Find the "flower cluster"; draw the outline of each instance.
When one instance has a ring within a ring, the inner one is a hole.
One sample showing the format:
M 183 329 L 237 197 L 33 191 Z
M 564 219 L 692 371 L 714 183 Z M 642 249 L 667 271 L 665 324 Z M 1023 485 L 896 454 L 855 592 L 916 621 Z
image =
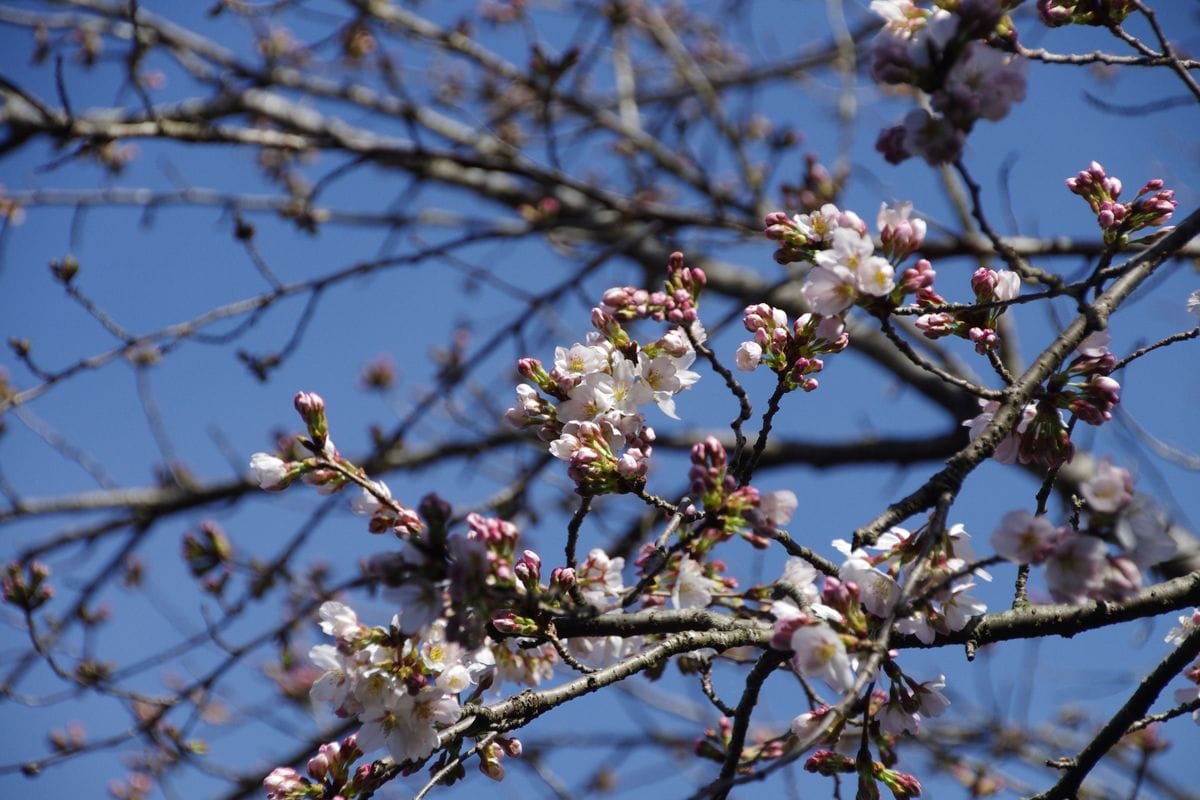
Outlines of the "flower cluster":
M 881 84 L 915 87 L 927 96 L 931 111 L 923 107 L 909 113 L 902 124 L 883 130 L 875 146 L 890 163 L 898 163 L 916 154 L 933 166 L 956 160 L 968 135 L 978 119 L 997 121 L 1006 116 L 1011 106 L 1025 98 L 1027 64 L 1022 57 L 999 50 L 1015 33 L 1005 13 L 1010 4 L 999 0 L 981 0 L 959 3 L 953 12 L 940 8 L 924 8 L 910 0 L 873 0 L 870 9 L 884 19 L 884 26 L 872 44 L 871 76 Z
M 435 495 L 428 495 L 414 512 L 398 506 L 384 482 L 370 479 L 333 447 L 321 398 L 302 392 L 295 402 L 310 435 L 297 441 L 313 455 L 289 460 L 260 452 L 251 460 L 265 488 L 279 489 L 300 477 L 325 493 L 353 483 L 362 489 L 350 504 L 353 512 L 370 518 L 369 531 L 404 528 L 403 548 L 371 558 L 364 566 L 364 574 L 398 610 L 387 627 L 364 627 L 351 607 L 334 600 L 319 607 L 320 626 L 335 642 L 313 646 L 309 656 L 318 671 L 304 683 L 313 700 L 327 703 L 339 717 L 356 717 L 361 726 L 351 741 L 324 746 L 310 764 L 307 777 L 286 766 L 274 770 L 265 783 L 270 798 L 293 800 L 370 792 L 389 779 L 377 761 L 349 773 L 352 762 L 362 754 L 385 748 L 403 772 L 410 772 L 439 749 L 443 729 L 460 719 L 464 692 L 475 701 L 485 689 L 510 681 L 534 687 L 551 676 L 558 658 L 552 618 L 585 603 L 597 611 L 615 608 L 626 595 L 621 573 L 625 562 L 596 547 L 579 566 L 554 568 L 544 584 L 541 557 L 518 546 L 519 530 L 513 522 L 472 513 L 465 516 L 465 534 L 451 533 L 452 508 Z M 670 602 L 677 608 L 703 607 L 736 584 L 714 576 L 725 567 L 718 561 L 703 565 L 678 552 L 643 598 L 653 606 Z M 692 375 L 677 364 L 692 352 L 688 335 L 675 329 L 640 353 L 653 361 L 666 353 L 670 365 L 652 364 L 638 379 L 646 384 L 646 402 L 666 403 L 670 398 L 653 394 L 678 387 L 655 379 L 670 369 L 681 384 Z M 561 350 L 552 380 L 562 385 L 589 380 L 589 359 L 604 358 L 610 366 L 625 355 L 619 349 L 596 344 Z M 641 637 L 568 638 L 566 646 L 584 665 L 605 666 L 641 647 Z M 206 574 L 230 559 L 230 543 L 212 526 L 185 538 L 185 558 L 195 574 Z M 497 737 L 479 746 L 479 769 L 494 779 L 503 777 L 502 757 L 521 754 L 517 739 Z M 28 581 L 15 569 L 5 583 L 6 596 L 14 602 L 26 596 L 50 597 L 37 568 Z M 611 432 L 622 417 L 614 413 L 601 420 L 568 420 L 573 427 L 554 441 L 555 448 L 569 435 L 585 437 L 589 426 Z M 694 304 L 677 302 L 675 308 L 694 311 Z M 692 318 L 692 337 L 700 327 Z
M 293 404 L 308 428 L 309 438 L 299 438 L 298 443 L 310 453 L 309 457 L 293 460 L 263 452 L 253 453 L 249 465 L 260 488 L 270 491 L 281 491 L 291 485 L 298 478 L 311 485 L 321 494 L 334 494 L 353 482 L 361 487 L 363 493 L 351 503 L 355 512 L 371 517 L 370 529 L 374 534 L 389 531 L 402 538 L 419 534 L 422 522 L 416 513 L 393 500 L 386 484 L 370 480 L 362 469 L 340 454 L 330 438 L 324 400 L 315 392 L 297 392 Z
M 992 457 L 1001 463 L 1038 463 L 1049 467 L 1059 465 L 1070 459 L 1073 454 L 1073 448 L 1065 422 L 1052 403 L 1041 402 L 1026 404 L 1017 425 L 999 442 Z M 980 400 L 981 412 L 977 416 L 963 422 L 963 426 L 969 428 L 969 437 L 972 442 L 987 429 L 1000 408 L 1000 402 L 993 400 L 988 401 Z
M 699 375 L 689 369 L 697 356 L 692 341 L 702 342 L 705 336 L 696 316 L 696 301 L 705 281 L 703 270 L 684 267 L 681 253 L 670 257 L 665 291 L 653 292 L 627 287 L 608 290 L 601 306 L 593 309 L 592 322 L 597 329 L 585 342 L 557 348 L 553 370 L 547 371 L 538 359 L 526 358 L 517 363 L 520 373 L 529 382 L 517 386 L 518 404 L 506 412 L 506 419 L 516 427 L 537 427 L 539 437 L 548 442 L 551 453 L 568 464 L 568 472 L 581 495 L 636 491 L 644 484 L 655 435 L 639 409 L 653 403 L 665 414 L 676 419 L 674 396 L 699 380 Z M 631 339 L 620 323 L 634 318 L 673 322 L 673 327 L 657 340 L 644 346 Z
M 397 617 L 388 628 L 361 626 L 353 609 L 339 602 L 327 601 L 319 609 L 322 630 L 335 638 L 335 645 L 315 645 L 310 652 L 310 659 L 325 672 L 314 682 L 311 693 L 314 700 L 328 703 L 339 716 L 357 716 L 362 725 L 355 742 L 363 753 L 385 747 L 397 763 L 423 761 L 439 746 L 438 728 L 456 722 L 460 714 L 458 695 L 479 682 L 495 668 L 495 658 L 486 646 L 470 652 L 445 639 L 445 625 L 434 624 L 418 634 L 405 634 Z
M 901 610 L 896 623 L 896 631 L 913 635 L 926 644 L 933 642 L 937 635 L 951 633 L 962 629 L 972 617 L 986 611 L 986 605 L 968 593 L 975 585 L 972 576 L 991 580 L 985 571 L 970 567 L 977 560 L 969 543 L 970 536 L 960 523 L 947 528 L 934 542 L 926 544 L 927 531 L 912 532 L 895 526 L 880 537 L 871 548 L 879 555 L 871 555 L 862 549 L 855 550 L 845 541 L 837 540 L 833 543 L 846 557 L 839 571 L 840 581 L 854 588 L 863 609 L 872 616 L 882 618 Z M 908 579 L 908 573 L 919 563 L 921 569 L 910 591 L 910 599 L 900 608 L 901 587 Z
M 702 269 L 685 267 L 682 253 L 674 252 L 669 256 L 664 290 L 653 292 L 633 287 L 620 287 L 610 289 L 604 293 L 601 310 L 623 321 L 646 319 L 669 322 L 678 325 L 689 325 L 697 320 L 697 299 L 707 279 Z
M 907 800 L 921 796 L 922 786 L 915 776 L 891 769 L 883 762 L 870 760 L 862 764 L 857 757 L 829 750 L 819 750 L 807 759 L 804 769 L 809 772 L 826 776 L 836 776 L 840 774 L 858 774 L 860 787 L 868 787 L 864 795 L 860 789 L 860 797 L 879 797 L 879 782 L 887 787 L 896 800 Z
M 1165 183 L 1160 179 L 1149 180 L 1138 192 L 1132 201 L 1124 203 L 1117 200 L 1123 188 L 1119 178 L 1107 175 L 1102 165 L 1093 161 L 1087 169 L 1066 180 L 1066 185 L 1071 192 L 1084 198 L 1095 215 L 1106 243 L 1126 243 L 1130 234 L 1145 228 L 1162 226 L 1170 219 L 1177 205 L 1173 190 L 1163 188 Z
M 1091 478 L 1079 487 L 1087 512 L 1086 524 L 1055 526 L 1043 516 L 1035 516 L 1024 510 L 1014 510 L 1005 515 L 991 537 L 991 544 L 999 556 L 1019 564 L 1045 565 L 1046 580 L 1051 596 L 1060 602 L 1079 603 L 1089 600 L 1122 600 L 1142 587 L 1142 571 L 1172 557 L 1177 546 L 1170 533 L 1170 523 L 1149 497 L 1133 493 L 1133 480 L 1127 471 L 1102 460 L 1097 465 Z M 1111 553 L 1107 541 L 1115 542 L 1117 553 Z
M 854 687 L 863 658 L 872 650 L 879 619 L 895 619 L 895 629 L 931 644 L 938 634 L 962 630 L 973 616 L 984 613 L 985 605 L 967 593 L 974 585 L 972 576 L 991 578 L 977 567 L 962 525 L 956 525 L 935 536 L 926 528 L 914 533 L 894 527 L 873 546 L 878 555 L 852 549 L 848 543 L 839 540 L 833 543 L 848 556 L 836 576 L 824 576 L 822 587 L 817 588 L 818 572 L 799 558 L 790 559 L 779 583 L 786 597 L 770 606 L 775 622 L 770 646 L 791 653 L 790 664 L 799 675 L 820 680 L 839 693 Z M 882 675 L 872 676 L 877 683 L 885 676 L 890 682 L 889 692 L 873 695 L 869 713 L 879 724 L 870 735 L 889 736 L 918 731 L 921 718 L 938 716 L 950 705 L 942 693 L 944 678 L 921 682 L 907 676 L 895 661 L 893 652 L 882 662 Z M 829 725 L 819 740 L 834 745 L 847 727 L 858 722 L 839 718 L 828 721 L 829 707 L 819 706 L 793 719 L 792 732 L 806 739 L 822 725 Z M 900 587 L 910 583 L 907 596 Z
M 780 244 L 773 257 L 780 263 L 805 262 L 811 264 L 802 292 L 811 310 L 822 317 L 836 317 L 858 302 L 868 307 L 897 305 L 906 293 L 918 290 L 907 271 L 897 283 L 896 275 L 901 263 L 921 246 L 926 232 L 925 221 L 912 217 L 912 203 L 903 202 L 891 207 L 882 203 L 876 222 L 882 245 L 882 255 L 877 254 L 864 222 L 854 212 L 839 210 L 834 204 L 826 204 L 818 210 L 789 217 L 783 212 L 773 212 L 765 217 L 765 236 Z
M 1119 24 L 1131 13 L 1135 6 L 1134 0 L 1037 0 L 1037 10 L 1040 21 L 1049 27 L 1059 27 L 1071 24 L 1108 27 Z
M 366 794 L 382 785 L 382 774 L 371 764 L 363 764 L 351 774 L 350 768 L 362 754 L 356 742 L 357 736 L 351 736 L 339 741 L 329 742 L 321 745 L 317 754 L 310 759 L 306 766 L 307 778 L 291 767 L 277 767 L 263 780 L 268 800 L 300 800 L 340 796 L 353 797 L 361 793 Z
M 945 677 L 941 674 L 931 681 L 919 682 L 904 673 L 893 660 L 884 663 L 883 671 L 890 681 L 889 690 L 885 693 L 877 690 L 872 696 L 872 714 L 878 722 L 882 732 L 897 736 L 907 732 L 914 735 L 919 732 L 922 718 L 937 718 L 949 707 L 950 702 L 941 691 L 945 686 Z
M 1007 513 L 992 536 L 992 545 L 1000 556 L 1020 564 L 1045 565 L 1047 583 L 1051 596 L 1059 602 L 1081 603 L 1092 597 L 1120 598 L 1140 586 L 1140 574 L 1129 559 L 1109 557 L 1104 543 L 1097 538 L 1080 533 L 1069 526 L 1056 527 L 1043 517 L 1035 517 L 1022 509 Z
M 992 457 L 1003 463 L 1038 464 L 1049 470 L 1073 459 L 1074 449 L 1067 424 L 1062 415 L 1063 409 L 1086 423 L 1097 426 L 1112 419 L 1111 411 L 1120 401 L 1120 384 L 1110 375 L 1117 361 L 1108 349 L 1110 337 L 1105 331 L 1098 331 L 1085 338 L 1076 349 L 1076 356 L 1061 370 L 1050 377 L 1043 395 L 1037 402 L 1027 404 L 1018 423 L 997 446 Z M 972 441 L 988 428 L 1000 407 L 999 401 L 980 401 L 981 413 L 964 423 Z
M 936 339 L 951 335 L 971 341 L 978 353 L 983 354 L 995 348 L 1000 341 L 996 329 L 998 319 L 1007 307 L 1003 304 L 1011 302 L 1019 296 L 1021 283 L 1019 275 L 1014 272 L 981 267 L 972 274 L 971 284 L 976 304 L 986 307 L 949 312 L 931 310 L 947 302 L 932 287 L 934 272 L 923 259 L 917 266 L 926 268 L 922 274 L 923 284 L 917 291 L 918 306 L 932 309 L 919 316 L 915 324 L 927 338 Z
M 13 561 L 6 566 L 2 584 L 3 597 L 6 602 L 28 613 L 42 606 L 54 596 L 54 588 L 46 581 L 51 573 L 50 568 L 41 562 L 35 560 L 25 564 Z
M 1048 399 L 1088 424 L 1096 426 L 1111 420 L 1111 411 L 1120 401 L 1120 384 L 1110 375 L 1116 364 L 1116 357 L 1107 349 L 1112 337 L 1105 331 L 1097 331 L 1084 339 L 1076 348 L 1076 355 L 1063 370 L 1051 377 L 1047 385 Z
M 867 236 L 866 225 L 860 217 L 852 211 L 841 211 L 833 203 L 826 203 L 815 210 L 790 217 L 784 212 L 772 212 L 764 218 L 766 238 L 779 243 L 773 257 L 780 264 L 813 261 L 817 253 L 832 246 L 834 232 L 842 229 L 856 232 L 861 236 Z
M 715 559 L 700 561 L 701 553 L 713 544 L 705 535 L 687 539 L 687 549 L 665 553 L 652 543 L 644 545 L 634 563 L 641 580 L 639 585 L 645 587 L 639 599 L 644 607 L 659 607 L 669 605 L 674 609 L 705 609 L 718 599 L 729 596 L 738 585 L 736 578 L 723 576 L 727 564 Z
M 849 345 L 849 338 L 841 318 L 836 316 L 822 316 L 810 313 L 802 314 L 790 325 L 784 311 L 764 304 L 759 304 L 745 308 L 743 324 L 755 337 L 741 344 L 735 355 L 735 364 L 740 371 L 752 371 L 763 363 L 779 376 L 785 390 L 789 391 L 799 388 L 807 392 L 815 390 L 819 385 L 817 379 L 810 376 L 824 369 L 824 361 L 818 356 L 841 352 Z
M 697 526 L 700 532 L 691 544 L 693 552 L 702 553 L 735 535 L 740 535 L 756 547 L 764 548 L 777 533 L 779 528 L 790 520 L 798 505 L 796 495 L 788 489 L 762 494 L 752 485 L 739 486 L 731 472 L 725 447 L 711 435 L 693 446 L 690 454 L 689 491 L 705 512 Z

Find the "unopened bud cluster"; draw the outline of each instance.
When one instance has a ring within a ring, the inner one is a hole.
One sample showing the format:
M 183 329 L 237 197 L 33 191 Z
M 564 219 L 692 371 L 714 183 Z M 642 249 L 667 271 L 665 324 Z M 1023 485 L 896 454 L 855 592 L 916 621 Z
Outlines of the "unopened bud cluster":
M 981 267 L 972 274 L 971 284 L 976 304 L 986 307 L 956 311 L 941 311 L 931 310 L 948 302 L 932 287 L 934 272 L 927 261 L 922 260 L 911 277 L 914 285 L 921 285 L 917 292 L 918 306 L 932 309 L 916 319 L 916 326 L 927 338 L 936 339 L 951 335 L 971 341 L 977 353 L 983 354 L 998 347 L 1000 339 L 996 330 L 998 319 L 1006 310 L 1006 304 L 1019 297 L 1021 283 L 1020 276 L 1014 272 Z
M 693 553 L 703 553 L 736 534 L 755 547 L 765 548 L 778 533 L 780 527 L 790 521 L 799 503 L 794 492 L 787 490 L 763 493 L 749 484 L 739 486 L 730 469 L 725 448 L 716 438 L 710 436 L 692 446 L 690 455 L 691 465 L 689 472 L 690 496 L 697 499 L 705 514 L 696 526 L 698 533 L 691 543 Z
M 735 363 L 739 370 L 751 371 L 763 364 L 780 376 L 787 390 L 800 389 L 809 392 L 818 388 L 818 381 L 812 375 L 823 370 L 825 362 L 818 356 L 840 352 L 848 346 L 850 340 L 840 317 L 823 317 L 809 313 L 803 314 L 789 325 L 785 311 L 763 304 L 745 308 L 743 323 L 755 338 L 740 345 L 735 356 Z
M 31 612 L 42 606 L 54 596 L 54 588 L 46 581 L 51 572 L 49 567 L 38 561 L 32 561 L 24 564 L 14 561 L 6 565 L 2 586 L 4 601 L 27 612 Z
M 1087 169 L 1066 180 L 1066 185 L 1071 192 L 1084 198 L 1095 215 L 1107 243 L 1117 242 L 1123 244 L 1127 241 L 1130 234 L 1148 227 L 1160 227 L 1170 219 L 1177 205 L 1173 190 L 1163 188 L 1165 183 L 1160 179 L 1152 179 L 1142 187 L 1132 201 L 1126 204 L 1118 200 L 1123 187 L 1120 179 L 1108 175 L 1098 162 L 1093 161 Z
M 1038 0 L 1036 7 L 1040 21 L 1049 27 L 1059 27 L 1071 24 L 1106 27 L 1120 24 L 1135 9 L 1135 2 L 1131 0 Z

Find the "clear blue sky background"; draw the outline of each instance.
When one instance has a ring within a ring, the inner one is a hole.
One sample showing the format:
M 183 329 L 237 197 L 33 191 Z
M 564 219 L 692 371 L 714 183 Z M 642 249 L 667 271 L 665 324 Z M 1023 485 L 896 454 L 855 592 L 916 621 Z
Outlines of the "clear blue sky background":
M 333 435 L 347 454 L 366 452 L 370 421 L 390 427 L 432 383 L 431 350 L 446 346 L 459 323 L 476 332 L 468 352 L 521 312 L 521 302 L 481 286 L 471 289 L 456 265 L 444 260 L 353 279 L 323 299 L 296 354 L 263 385 L 249 377 L 230 349 L 187 343 L 146 375 L 176 453 L 205 482 L 242 475 L 250 452 L 270 448 L 272 428 L 296 429 L 290 396 L 300 388 L 320 391 L 329 403 Z M 267 289 L 230 234 L 231 222 L 216 208 L 162 208 L 145 217 L 130 208 L 92 210 L 74 220 L 70 209 L 36 208 L 6 233 L 0 265 L 0 335 L 31 339 L 37 362 L 52 370 L 117 344 L 51 279 L 46 263 L 71 252 L 81 259 L 80 289 L 129 330 L 144 333 Z M 984 184 L 988 208 L 1004 233 L 1092 237 L 1095 227 L 1083 201 L 1067 192 L 1061 181 L 1095 158 L 1133 192 L 1148 178 L 1162 176 L 1188 214 L 1200 199 L 1200 114 L 1194 104 L 1153 114 L 1111 115 L 1080 99 L 1084 91 L 1130 106 L 1182 95 L 1182 85 L 1163 72 L 1123 70 L 1099 80 L 1087 70 L 1033 66 L 1027 100 L 1000 124 L 982 123 L 970 140 L 966 162 Z M 1066 702 L 1102 716 L 1122 701 L 1130 686 L 1167 652 L 1162 636 L 1171 619 L 1059 640 L 1007 644 L 967 667 L 961 651 L 907 653 L 901 662 L 917 677 L 947 672 L 957 709 L 1036 721 Z M 31 429 L 43 424 L 98 459 L 119 486 L 148 486 L 160 455 L 146 423 L 132 369 L 120 363 L 75 377 L 24 408 L 0 440 L 3 479 L 26 497 L 60 496 L 96 488 L 94 479 L 46 445 Z M 141 592 L 109 587 L 99 598 L 114 615 L 94 644 L 96 656 L 128 664 L 204 629 L 205 615 L 220 612 L 196 593 L 179 555 L 180 539 L 202 516 L 182 515 L 158 524 L 139 552 L 150 569 Z M 659 727 L 687 737 L 700 731 L 651 707 L 646 698 L 616 690 L 551 714 L 524 732 L 528 745 L 595 733 L 616 745 L 549 762 L 570 787 L 606 758 L 619 765 L 619 790 L 654 780 L 672 798 L 716 771 L 714 765 L 684 759 L 667 764 L 623 751 L 617 738 L 634 727 Z M 114 180 L 86 162 L 41 169 L 60 155 L 40 141 L 0 162 L 0 182 L 11 189 L 113 185 L 169 189 L 175 184 L 267 193 L 248 152 L 144 142 L 127 172 Z M 776 429 L 811 438 L 943 430 L 935 411 L 852 354 L 830 359 L 820 392 L 789 399 Z M 795 489 L 802 504 L 791 533 L 822 551 L 927 477 L 935 464 L 916 467 L 762 473 L 762 487 Z M 891 168 L 871 150 L 877 130 L 902 116 L 906 102 L 879 98 L 863 79 L 853 153 L 857 176 L 843 202 L 871 221 L 881 200 L 910 199 L 933 222 L 956 227 L 935 173 L 918 161 Z M 238 725 L 200 727 L 214 764 L 236 766 L 289 749 L 310 724 L 310 714 L 279 706 L 253 672 L 270 658 L 269 647 L 219 690 Z M 1194 348 L 1184 344 L 1142 361 L 1124 376 L 1123 408 L 1151 432 L 1194 454 L 1200 450 L 1195 414 L 1200 395 Z M 329 225 L 315 238 L 265 215 L 256 219 L 263 256 L 286 282 L 322 273 L 378 253 L 386 237 L 379 231 Z M 115 704 L 83 698 L 43 708 L 0 705 L 0 750 L 6 765 L 45 754 L 45 730 L 78 718 L 96 738 L 128 727 L 129 713 Z M 240 556 L 271 557 L 282 549 L 321 500 L 300 486 L 283 495 L 261 496 L 233 511 L 206 509 L 229 533 Z M 1080 433 L 1079 446 L 1110 455 L 1189 527 L 1200 520 L 1194 476 L 1129 446 L 1129 434 L 1116 425 Z M 802 128 L 806 143 L 777 174 L 793 180 L 807 150 L 834 161 L 836 80 L 826 72 L 804 94 L 785 84 L 761 94 L 759 112 Z M 1117 354 L 1192 325 L 1183 301 L 1200 283 L 1189 265 L 1178 264 L 1118 316 L 1112 331 Z M 951 516 L 975 534 L 980 551 L 1003 512 L 1032 505 L 1035 484 L 1012 468 L 988 464 L 969 485 Z M 825 33 L 824 3 L 756 3 L 743 24 L 766 55 L 795 52 Z M 30 780 L 0 774 L 0 793 L 12 797 L 98 797 L 123 768 L 112 754 L 98 754 Z M 434 489 L 464 509 L 483 502 L 504 483 L 512 464 L 492 462 L 438 470 L 391 488 L 410 505 Z M 564 279 L 572 265 L 542 245 L 474 247 L 457 255 L 507 281 L 529 288 Z M 385 547 L 340 505 L 306 541 L 297 564 L 323 559 L 338 577 L 352 576 L 358 559 Z M 405 177 L 368 169 L 331 185 L 322 203 L 376 211 L 405 196 Z M 0 26 L 0 72 L 47 98 L 54 98 L 52 67 L 28 63 L 32 45 L 24 30 Z M 75 108 L 132 102 L 119 88 L 116 55 L 90 74 L 68 63 L 67 82 Z M 717 428 L 735 407 L 710 374 L 679 400 L 680 413 L 698 430 Z M 52 560 L 63 599 L 112 557 L 119 541 L 64 553 Z M 588 304 L 571 298 L 542 323 L 551 333 L 528 353 L 550 360 L 554 344 L 571 344 L 588 330 Z M 1023 43 L 1062 51 L 1117 49 L 1101 31 L 1047 31 L 1026 17 L 1021 25 Z M 281 347 L 302 311 L 301 302 L 281 302 L 237 347 L 259 354 Z M 246 48 L 245 32 L 202 14 L 207 3 L 145 2 L 233 48 Z M 144 670 L 133 683 L 151 693 L 203 673 L 222 656 L 209 646 L 170 666 Z M 508 364 L 521 353 L 506 345 L 473 374 L 474 385 L 500 410 L 512 401 Z M 1177 720 L 1165 731 L 1177 744 L 1163 760 L 1167 773 L 1186 786 L 1200 732 L 1189 720 Z M 703 255 L 734 259 L 776 278 L 770 243 L 757 239 L 709 243 Z M 386 400 L 360 391 L 356 383 L 364 361 L 384 352 L 399 364 L 400 386 Z M 86 523 L 72 516 L 9 525 L 1 550 L 6 559 L 30 542 Z M 754 720 L 778 732 L 802 707 L 792 683 L 776 680 Z M 1161 2 L 1161 17 L 1187 49 L 1200 49 L 1195 3 Z M 498 214 L 449 191 L 425 190 L 411 203 L 488 219 Z M 728 556 L 745 582 L 777 576 L 783 556 L 776 552 Z M 1056 329 L 1042 308 L 1021 309 L 1021 342 L 1028 356 Z M 514 764 L 498 797 L 550 796 L 545 784 Z M 965 300 L 970 263 L 938 263 L 942 293 Z M 527 533 L 549 562 L 560 547 L 559 516 L 548 511 L 541 527 Z M 279 605 L 270 602 L 226 635 L 240 644 L 277 618 Z M 596 299 L 606 286 L 637 280 L 635 271 L 619 264 L 586 281 L 582 294 Z M 575 29 L 566 12 L 547 15 L 538 31 L 554 52 Z M 209 797 L 221 784 L 193 772 L 167 789 L 184 798 Z M 651 488 L 672 492 L 683 477 L 679 459 L 662 458 Z M 994 609 L 1005 605 L 1014 571 L 1001 566 L 984 597 Z M 21 694 L 40 697 L 62 689 L 43 669 L 19 686 Z M 434 414 L 412 442 L 441 438 L 462 421 Z M 0 628 L 0 663 L 24 646 L 16 622 Z M 488 42 L 516 61 L 526 57 L 523 37 L 504 35 Z M 19 389 L 37 381 L 6 352 L 0 360 Z M 1008 187 L 1016 231 L 1006 218 L 998 175 L 1002 164 L 1012 165 Z M 601 545 L 615 532 L 590 519 L 584 545 Z M 718 669 L 717 688 L 731 699 L 741 673 Z M 719 351 L 731 358 L 740 334 L 714 330 Z M 471 10 L 470 2 L 424 9 L 446 19 Z M 178 72 L 168 68 L 164 98 L 187 91 Z M 366 622 L 386 622 L 386 608 L 364 603 Z M 935 781 L 930 796 L 958 797 L 954 786 Z M 671 677 L 661 686 L 637 686 L 648 693 L 683 685 Z M 908 766 L 921 775 L 924 758 L 914 751 Z M 309 174 L 319 175 L 334 165 L 323 156 Z M 652 413 L 652 425 L 667 431 L 671 421 Z M 747 382 L 764 403 L 765 381 Z M 683 690 L 691 701 L 702 700 L 693 682 Z M 715 322 L 726 311 L 717 304 L 705 317 Z M 804 792 L 826 787 L 802 777 Z M 1053 262 L 1068 274 L 1083 264 Z M 850 4 L 859 19 L 866 4 Z

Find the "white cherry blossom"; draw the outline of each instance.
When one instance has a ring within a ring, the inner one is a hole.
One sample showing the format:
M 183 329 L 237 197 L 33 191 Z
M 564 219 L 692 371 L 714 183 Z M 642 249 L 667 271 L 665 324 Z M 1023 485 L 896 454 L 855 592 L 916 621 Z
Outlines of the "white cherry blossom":
M 840 692 L 848 690 L 854 683 L 854 669 L 840 636 L 831 628 L 823 624 L 801 626 L 792 633 L 790 644 L 793 654 L 791 662 L 795 670 L 802 675 L 823 680 L 834 690 Z
M 555 370 L 567 376 L 582 378 L 588 374 L 605 371 L 608 367 L 608 353 L 604 348 L 597 346 L 577 343 L 568 348 L 556 347 L 554 360 Z
M 686 557 L 679 563 L 678 576 L 671 595 L 672 607 L 677 609 L 694 608 L 706 608 L 712 601 L 712 595 L 725 587 L 715 579 L 704 576 L 701 564 Z
M 826 317 L 837 315 L 851 306 L 857 297 L 856 281 L 854 273 L 844 265 L 834 265 L 830 267 L 815 266 L 808 274 L 806 281 L 801 288 L 801 292 L 813 312 Z
M 286 462 L 276 456 L 263 452 L 257 452 L 252 455 L 249 465 L 260 487 L 265 490 L 272 490 L 282 488 L 288 472 L 288 467 Z

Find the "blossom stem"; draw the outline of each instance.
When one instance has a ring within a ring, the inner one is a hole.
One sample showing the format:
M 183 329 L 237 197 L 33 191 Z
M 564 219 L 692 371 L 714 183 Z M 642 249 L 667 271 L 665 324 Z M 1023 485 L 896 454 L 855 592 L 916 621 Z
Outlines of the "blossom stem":
M 1200 326 L 1189 330 L 1178 332 L 1152 344 L 1140 348 L 1116 363 L 1113 368 L 1113 372 L 1119 371 L 1133 361 L 1159 348 L 1182 341 L 1194 339 L 1200 336 Z
M 778 413 L 782 397 L 788 392 L 787 381 L 787 372 L 778 375 L 777 384 L 768 402 L 768 407 L 762 418 L 762 425 L 752 451 L 748 455 L 744 454 L 734 469 L 734 474 L 737 479 L 739 487 L 747 485 L 767 444 L 774 417 Z
M 880 319 L 882 331 L 901 353 L 915 365 L 946 382 L 956 386 L 978 397 L 989 400 L 997 400 L 1003 398 L 1003 392 L 980 386 L 950 373 L 921 357 L 896 331 L 889 320 L 885 317 Z
M 745 390 L 730 370 L 721 363 L 713 350 L 704 343 L 698 342 L 691 331 L 686 325 L 682 329 L 695 350 L 707 359 L 715 372 L 722 377 L 727 387 L 738 401 L 739 405 L 739 415 L 729 424 L 734 434 L 736 443 L 733 453 L 733 463 L 738 463 L 746 443 L 746 438 L 742 428 L 743 423 L 749 420 L 753 413 L 752 407 L 748 396 Z

